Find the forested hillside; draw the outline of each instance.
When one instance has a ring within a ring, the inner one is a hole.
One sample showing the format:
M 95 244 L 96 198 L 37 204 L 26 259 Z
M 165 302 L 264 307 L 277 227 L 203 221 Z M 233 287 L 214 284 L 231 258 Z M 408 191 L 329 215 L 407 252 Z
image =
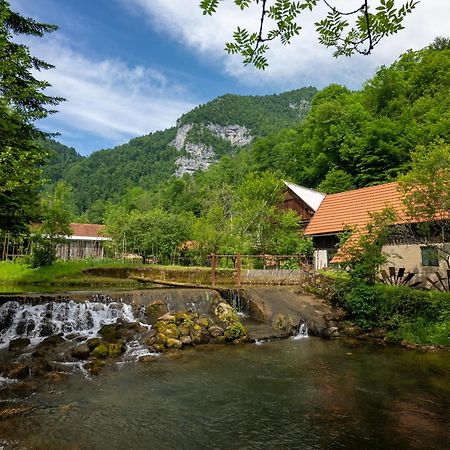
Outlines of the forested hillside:
M 205 169 L 225 155 L 233 155 L 257 137 L 266 135 L 304 120 L 310 108 L 312 98 L 317 91 L 313 88 L 304 88 L 277 95 L 247 97 L 235 95 L 227 95 L 200 106 L 179 119 L 178 127 L 132 139 L 129 143 L 114 148 L 98 151 L 87 157 L 79 156 L 76 151 L 51 140 L 47 141 L 45 145 L 51 156 L 44 172 L 52 184 L 60 179 L 72 186 L 76 213 L 83 214 L 84 220 L 97 221 L 102 219 L 106 201 L 118 202 L 128 189 L 135 187 L 152 190 L 176 174 L 190 173 L 200 169 Z
M 258 141 L 251 150 L 251 159 L 256 170 L 277 170 L 297 183 L 331 193 L 392 180 L 409 167 L 411 151 L 419 145 L 429 145 L 439 137 L 448 143 L 450 135 L 450 49 L 448 40 L 438 39 L 429 48 L 416 52 L 407 52 L 389 67 L 381 67 L 373 78 L 367 81 L 360 92 L 352 92 L 342 86 L 331 85 L 314 97 L 312 108 L 304 124 L 291 129 L 286 129 Z
M 440 39 L 425 49 L 404 54 L 390 66 L 380 68 L 372 79 L 368 80 L 361 91 L 353 92 L 339 85 L 331 85 L 313 97 L 311 109 L 305 120 L 293 119 L 299 112 L 290 106 L 292 102 L 303 102 L 297 96 L 302 90 L 275 96 L 262 97 L 258 106 L 253 109 L 243 107 L 255 103 L 255 97 L 224 96 L 198 108 L 180 118 L 177 128 L 134 139 L 127 144 L 114 149 L 97 152 L 87 158 L 79 158 L 70 151 L 69 168 L 56 170 L 72 186 L 78 214 L 82 214 L 81 220 L 113 222 L 133 214 L 148 214 L 155 209 L 166 214 L 187 214 L 185 222 L 193 226 L 187 236 L 196 240 L 209 239 L 208 252 L 212 247 L 232 251 L 234 247 L 273 252 L 273 247 L 263 245 L 263 234 L 268 222 L 277 223 L 266 207 L 272 200 L 260 204 L 250 186 L 260 184 L 261 196 L 269 195 L 262 185 L 276 185 L 274 179 L 285 179 L 329 193 L 390 181 L 409 169 L 412 151 L 420 145 L 430 146 L 438 139 L 442 142 L 450 142 L 450 46 L 448 40 Z M 277 115 L 280 121 L 292 119 L 292 125 L 255 140 L 250 144 L 239 147 L 216 133 L 234 122 L 251 133 L 267 131 L 256 127 L 264 107 L 273 124 Z M 191 146 L 200 145 L 197 149 L 214 147 L 220 161 L 205 170 L 177 177 L 172 176 L 181 157 L 188 157 Z M 238 222 L 243 224 L 237 239 Z
M 235 124 L 239 124 L 249 129 L 254 136 L 263 136 L 277 131 L 303 119 L 307 114 L 310 108 L 310 102 L 318 90 L 313 87 L 308 87 L 279 94 L 263 96 L 254 96 L 224 95 L 204 105 L 200 105 L 181 117 L 178 122 L 178 126 L 190 123 L 215 123 L 223 126 Z

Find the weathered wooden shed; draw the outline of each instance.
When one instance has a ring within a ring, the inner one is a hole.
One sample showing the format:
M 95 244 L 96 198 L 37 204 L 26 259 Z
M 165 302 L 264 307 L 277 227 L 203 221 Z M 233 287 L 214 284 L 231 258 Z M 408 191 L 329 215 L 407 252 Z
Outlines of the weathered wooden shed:
M 105 226 L 98 224 L 86 224 L 72 223 L 70 225 L 72 232 L 71 236 L 66 237 L 66 243 L 58 247 L 57 254 L 58 258 L 63 260 L 84 259 L 86 258 L 101 259 L 105 258 L 105 243 L 112 240 L 105 232 Z
M 319 207 L 325 197 L 325 194 L 319 192 L 290 182 L 284 181 L 286 188 L 284 192 L 284 202 L 278 206 L 282 209 L 295 211 L 299 217 L 299 221 L 302 228 L 305 228 Z

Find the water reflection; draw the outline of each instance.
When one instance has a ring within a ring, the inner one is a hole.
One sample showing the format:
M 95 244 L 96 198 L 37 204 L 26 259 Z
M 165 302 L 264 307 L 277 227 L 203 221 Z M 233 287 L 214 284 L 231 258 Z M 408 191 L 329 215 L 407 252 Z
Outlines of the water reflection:
M 402 449 L 410 448 L 448 449 L 450 405 L 449 384 L 449 354 L 430 354 L 309 338 L 265 343 L 264 345 L 212 346 L 184 351 L 175 359 L 163 357 L 148 364 L 131 364 L 113 368 L 97 378 L 84 379 L 75 375 L 65 384 L 47 385 L 41 392 L 26 399 L 2 392 L 18 405 L 25 404 L 30 408 L 21 416 L 3 418 L 0 422 L 0 435 L 7 441 L 5 448 L 152 449 Z

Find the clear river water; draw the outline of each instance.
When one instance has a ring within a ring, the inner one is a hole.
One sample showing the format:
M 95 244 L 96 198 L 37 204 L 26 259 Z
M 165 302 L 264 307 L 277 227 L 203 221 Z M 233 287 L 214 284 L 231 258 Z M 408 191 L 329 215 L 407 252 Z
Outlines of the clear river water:
M 17 394 L 8 402 L 31 407 L 23 415 L 0 419 L 0 448 L 11 449 L 164 449 L 450 449 L 450 353 L 426 353 L 398 348 L 389 348 L 347 341 L 328 341 L 310 337 L 304 339 L 267 342 L 260 345 L 254 344 L 198 347 L 179 352 L 177 356 L 159 356 L 153 361 L 121 364 L 110 368 L 97 377 L 88 377 L 78 372 L 64 382 L 46 384 L 37 392 L 29 396 Z M 2 402 L 6 401 L 3 391 Z

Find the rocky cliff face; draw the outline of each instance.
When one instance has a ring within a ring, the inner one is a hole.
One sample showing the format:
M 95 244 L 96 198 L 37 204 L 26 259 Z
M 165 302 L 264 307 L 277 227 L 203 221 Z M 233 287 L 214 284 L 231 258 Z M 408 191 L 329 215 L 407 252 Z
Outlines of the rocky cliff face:
M 179 177 L 186 173 L 193 173 L 199 170 L 205 170 L 218 159 L 215 151 L 214 146 L 199 142 L 192 142 L 192 133 L 194 126 L 192 123 L 178 127 L 176 136 L 171 145 L 177 149 L 181 154 L 176 161 L 177 168 L 174 175 Z M 202 124 L 199 128 L 207 129 L 216 137 L 229 142 L 235 147 L 241 147 L 250 143 L 253 138 L 247 128 L 236 124 L 225 126 L 210 123 L 206 125 Z
M 215 124 L 208 124 L 207 128 L 218 136 L 231 142 L 231 144 L 240 147 L 251 143 L 253 136 L 251 136 L 249 130 L 244 126 L 237 125 L 233 125 L 223 126 Z

